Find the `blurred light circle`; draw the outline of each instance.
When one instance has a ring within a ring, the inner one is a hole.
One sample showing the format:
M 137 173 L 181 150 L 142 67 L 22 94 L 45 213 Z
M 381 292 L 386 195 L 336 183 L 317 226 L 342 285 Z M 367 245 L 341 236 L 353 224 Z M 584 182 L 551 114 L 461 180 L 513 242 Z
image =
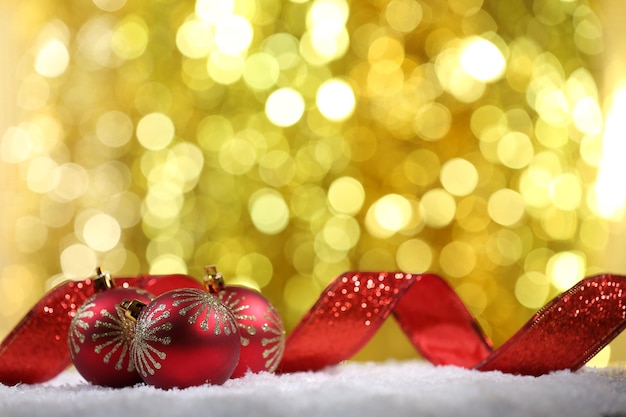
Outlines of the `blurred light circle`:
M 422 197 L 420 201 L 420 207 L 423 212 L 424 220 L 428 226 L 438 228 L 444 227 L 451 223 L 454 218 L 456 210 L 456 202 L 453 196 L 449 194 L 446 190 L 440 189 L 433 189 L 426 192 Z
M 363 186 L 357 179 L 350 177 L 340 177 L 333 181 L 329 187 L 328 192 L 328 200 L 331 207 L 339 213 L 353 215 L 360 211 L 364 202 L 365 196 L 365 191 Z
M 83 279 L 86 277 L 92 276 L 97 264 L 97 259 L 94 250 L 83 244 L 75 243 L 65 248 L 61 253 L 60 258 L 61 268 L 66 278 L 73 279 L 79 278 Z
M 93 216 L 85 223 L 83 231 L 83 237 L 86 243 L 92 248 L 98 251 L 108 251 L 115 247 L 119 242 L 121 235 L 121 229 L 119 224 L 116 219 L 104 213 L 100 213 Z
M 461 51 L 460 62 L 463 69 L 472 77 L 477 80 L 485 82 L 495 81 L 502 76 L 506 67 L 506 60 L 502 53 L 497 46 L 488 40 L 480 37 L 474 37 L 469 39 L 467 43 Z
M 453 158 L 442 165 L 440 175 L 441 182 L 444 188 L 451 194 L 457 196 L 465 196 L 473 192 L 478 183 L 478 173 L 474 165 L 465 159 L 459 158 Z
M 120 111 L 109 111 L 100 116 L 98 119 L 96 127 L 96 135 L 104 145 L 112 147 L 120 147 L 126 145 L 132 137 L 134 128 L 131 118 L 126 114 Z
M 292 88 L 282 88 L 273 92 L 268 98 L 265 105 L 265 113 L 270 121 L 277 126 L 282 127 L 288 127 L 297 123 L 303 115 L 305 108 L 305 103 L 301 94 Z
M 279 233 L 285 229 L 289 222 L 289 209 L 283 197 L 278 193 L 272 190 L 265 189 L 257 192 L 251 197 L 249 205 L 249 210 L 252 222 L 257 229 L 263 233 L 270 235 Z
M 150 113 L 142 118 L 137 125 L 136 135 L 141 145 L 148 150 L 159 150 L 168 146 L 175 136 L 175 129 L 174 124 L 170 118 L 166 115 L 161 113 Z
M 323 83 L 318 89 L 316 97 L 316 103 L 323 116 L 332 121 L 339 121 L 344 120 L 351 116 L 354 111 L 356 102 L 355 96 L 353 91 L 349 84 L 340 80 L 330 80 Z
M 488 201 L 488 212 L 493 221 L 504 226 L 510 226 L 520 221 L 525 211 L 524 201 L 520 194 L 513 190 L 507 188 L 505 189 L 500 189 L 492 194 Z
M 70 55 L 64 43 L 57 39 L 51 39 L 42 47 L 36 57 L 35 64 L 35 70 L 44 77 L 53 78 L 57 77 L 65 73 L 70 61 Z

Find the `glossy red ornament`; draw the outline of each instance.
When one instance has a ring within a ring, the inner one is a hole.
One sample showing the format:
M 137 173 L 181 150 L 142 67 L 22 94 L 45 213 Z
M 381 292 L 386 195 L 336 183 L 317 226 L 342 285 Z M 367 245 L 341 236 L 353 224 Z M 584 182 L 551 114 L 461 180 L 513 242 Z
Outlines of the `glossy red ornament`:
M 131 345 L 131 354 L 140 375 L 146 383 L 162 389 L 183 388 L 205 384 L 222 384 L 231 376 L 239 360 L 240 348 L 240 336 L 233 313 L 216 297 L 203 290 L 187 288 L 169 291 L 156 298 L 146 306 L 139 306 L 139 312 L 136 316 L 135 332 Z M 133 315 L 133 305 L 127 309 L 127 314 Z
M 285 345 L 285 332 L 282 321 L 277 311 L 265 297 L 255 290 L 243 287 L 233 286 L 227 286 L 216 295 L 232 310 L 241 334 L 241 352 L 239 362 L 230 378 L 238 378 L 249 372 L 274 372 L 281 361 Z
M 118 305 L 125 299 L 134 298 L 144 302 L 149 302 L 152 298 L 151 294 L 144 290 L 136 288 L 118 288 L 112 287 L 110 278 L 98 269 L 99 276 L 95 280 L 96 286 L 100 291 L 91 296 L 79 307 L 70 324 L 67 340 L 71 359 L 76 369 L 88 382 L 98 385 L 112 387 L 130 386 L 142 381 L 135 369 L 134 365 L 130 358 L 129 344 L 133 333 L 134 323 L 126 317 L 124 312 Z
M 225 286 L 223 279 L 214 266 L 207 266 L 205 280 L 208 288 L 216 294 L 218 298 L 224 302 L 234 314 L 241 337 L 241 351 L 239 361 L 231 377 L 236 378 L 244 376 L 248 372 L 258 373 L 263 372 L 274 372 L 281 361 L 285 346 L 285 330 L 279 314 L 272 304 L 259 292 L 249 288 L 238 286 Z

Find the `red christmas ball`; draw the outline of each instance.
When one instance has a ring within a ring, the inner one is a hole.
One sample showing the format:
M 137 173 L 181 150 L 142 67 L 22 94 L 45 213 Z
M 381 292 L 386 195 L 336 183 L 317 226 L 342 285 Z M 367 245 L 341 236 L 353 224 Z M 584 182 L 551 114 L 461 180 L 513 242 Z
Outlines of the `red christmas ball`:
M 265 297 L 255 290 L 243 287 L 233 286 L 226 286 L 216 294 L 233 312 L 239 328 L 241 339 L 241 352 L 239 362 L 233 373 L 232 378 L 242 377 L 246 372 L 258 373 L 263 371 L 274 372 L 282 359 L 285 345 L 285 330 L 281 319 L 277 311 Z
M 133 298 L 148 303 L 152 297 L 148 292 L 135 288 L 119 288 L 108 289 L 98 292 L 86 300 L 78 309 L 71 322 L 68 334 L 68 345 L 71 359 L 76 369 L 88 382 L 102 386 L 115 387 L 131 386 L 142 381 L 136 370 L 130 358 L 129 343 L 132 338 L 134 323 L 126 317 L 124 311 L 118 306 L 123 299 Z
M 240 351 L 240 337 L 235 319 L 231 311 L 216 297 L 203 290 L 187 288 L 167 292 L 159 296 L 142 309 L 137 319 L 134 336 L 131 346 L 131 354 L 140 375 L 145 382 L 159 388 L 183 388 L 205 384 L 222 384 L 230 377 L 238 362 Z

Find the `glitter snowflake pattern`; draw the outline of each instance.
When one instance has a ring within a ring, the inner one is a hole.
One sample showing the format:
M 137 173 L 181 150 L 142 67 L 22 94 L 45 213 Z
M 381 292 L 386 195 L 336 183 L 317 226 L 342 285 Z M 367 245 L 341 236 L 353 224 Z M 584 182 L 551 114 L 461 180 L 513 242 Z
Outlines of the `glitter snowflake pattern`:
M 81 346 L 85 341 L 86 339 L 84 332 L 88 330 L 90 326 L 86 320 L 93 318 L 95 313 L 90 309 L 95 308 L 95 303 L 91 302 L 86 302 L 78 309 L 74 318 L 71 322 L 68 335 L 70 351 L 72 356 L 80 352 Z
M 283 325 L 279 315 L 275 308 L 270 305 L 267 312 L 264 316 L 266 322 L 262 325 L 262 329 L 265 334 L 269 334 L 270 336 L 262 338 L 261 343 L 266 348 L 263 352 L 263 358 L 266 359 L 265 368 L 270 372 L 275 371 L 279 364 L 284 352 L 285 346 L 285 333 Z
M 219 292 L 218 296 L 233 314 L 240 329 L 241 345 L 244 346 L 248 346 L 251 340 L 246 335 L 254 336 L 256 333 L 256 328 L 251 325 L 246 325 L 243 321 L 255 321 L 257 320 L 256 316 L 244 313 L 251 307 L 248 304 L 241 304 L 245 297 L 236 298 L 236 293 L 230 291 L 225 298 L 225 292 Z
M 119 370 L 123 369 L 124 362 L 127 358 L 129 353 L 127 341 L 132 331 L 132 325 L 124 316 L 124 314 L 120 308 L 116 306 L 114 314 L 106 309 L 99 310 L 100 319 L 96 319 L 93 325 L 94 331 L 91 335 L 91 339 L 95 344 L 94 349 L 95 353 L 100 354 L 104 353 L 103 362 L 108 364 L 116 353 L 119 352 L 119 356 L 115 362 L 114 369 Z M 96 303 L 90 302 L 79 308 L 69 330 L 70 351 L 73 356 L 79 353 L 82 346 L 87 340 L 85 333 L 90 327 L 89 321 L 94 318 L 97 314 L 92 310 L 96 307 Z M 129 359 L 126 369 L 129 372 L 135 371 L 133 361 Z
M 273 306 L 268 305 L 267 311 L 262 318 L 266 321 L 261 326 L 262 331 L 265 336 L 261 338 L 261 345 L 265 348 L 262 355 L 266 361 L 264 365 L 266 370 L 270 372 L 275 371 L 279 364 L 284 352 L 284 329 L 279 315 Z M 246 312 L 250 309 L 250 305 L 245 303 L 245 296 L 237 297 L 235 292 L 220 292 L 219 297 L 232 312 L 240 329 L 241 341 L 241 345 L 245 347 L 250 344 L 250 338 L 245 335 L 254 336 L 258 330 L 253 326 L 245 323 L 247 321 L 257 322 L 257 317 Z
M 188 322 L 195 325 L 200 319 L 200 328 L 206 331 L 210 330 L 209 325 L 209 320 L 213 315 L 215 323 L 212 332 L 216 335 L 224 334 L 229 335 L 236 332 L 237 326 L 234 320 L 231 312 L 224 303 L 220 302 L 217 298 L 207 292 L 189 289 L 190 290 L 181 290 L 172 296 L 177 299 L 171 304 L 176 307 L 181 307 L 178 313 L 182 316 L 188 316 Z
M 171 338 L 167 336 L 159 336 L 158 333 L 172 330 L 172 322 L 162 322 L 170 317 L 170 311 L 166 309 L 166 304 L 160 304 L 137 322 L 135 328 L 135 334 L 134 343 L 132 347 L 132 355 L 138 372 L 144 377 L 154 374 L 156 370 L 161 368 L 161 361 L 166 360 L 166 355 L 163 351 L 154 346 L 159 345 L 168 346 L 171 342 Z
M 99 354 L 106 351 L 103 359 L 105 363 L 109 363 L 112 357 L 116 352 L 120 351 L 119 357 L 114 368 L 117 370 L 121 370 L 128 353 L 128 341 L 132 330 L 133 324 L 124 315 L 124 313 L 120 307 L 115 307 L 116 314 L 112 314 L 108 311 L 104 309 L 100 312 L 101 316 L 109 320 L 96 320 L 94 327 L 106 329 L 108 331 L 94 333 L 91 339 L 95 342 L 101 340 L 103 341 L 95 346 L 95 352 Z M 130 358 L 126 369 L 129 373 L 135 370 L 134 361 Z

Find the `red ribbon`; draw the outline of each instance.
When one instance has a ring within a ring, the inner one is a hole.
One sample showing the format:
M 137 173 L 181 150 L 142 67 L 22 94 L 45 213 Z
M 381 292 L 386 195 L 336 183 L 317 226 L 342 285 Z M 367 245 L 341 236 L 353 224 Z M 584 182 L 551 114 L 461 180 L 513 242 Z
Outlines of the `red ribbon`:
M 607 274 L 586 278 L 554 299 L 538 312 L 509 340 L 497 350 L 492 350 L 490 342 L 459 298 L 443 279 L 433 274 L 416 275 L 386 272 L 354 272 L 344 274 L 331 283 L 314 306 L 304 317 L 288 337 L 281 367 L 282 372 L 320 369 L 347 359 L 360 349 L 373 335 L 388 315 L 393 313 L 408 338 L 425 359 L 440 365 L 454 365 L 486 371 L 497 370 L 508 373 L 536 376 L 563 369 L 577 370 L 621 332 L 626 326 L 626 277 Z
M 317 302 L 288 336 L 280 369 L 282 373 L 321 369 L 348 359 L 367 343 L 389 315 L 393 314 L 408 338 L 425 359 L 437 365 L 453 365 L 485 371 L 494 370 L 515 374 L 540 375 L 563 369 L 577 370 L 626 327 L 626 277 L 607 274 L 587 278 L 554 299 L 538 312 L 509 340 L 496 350 L 454 291 L 444 280 L 433 274 L 410 274 L 391 272 L 350 272 L 339 276 L 326 288 Z M 92 280 L 88 279 L 80 282 L 68 282 L 54 289 L 39 301 L 0 345 L 0 382 L 7 384 L 45 382 L 58 374 L 71 364 L 66 341 L 68 328 L 75 311 L 94 291 Z M 184 275 L 143 276 L 114 279 L 116 285 L 140 287 L 156 295 L 175 288 L 190 287 L 201 288 L 199 281 Z

